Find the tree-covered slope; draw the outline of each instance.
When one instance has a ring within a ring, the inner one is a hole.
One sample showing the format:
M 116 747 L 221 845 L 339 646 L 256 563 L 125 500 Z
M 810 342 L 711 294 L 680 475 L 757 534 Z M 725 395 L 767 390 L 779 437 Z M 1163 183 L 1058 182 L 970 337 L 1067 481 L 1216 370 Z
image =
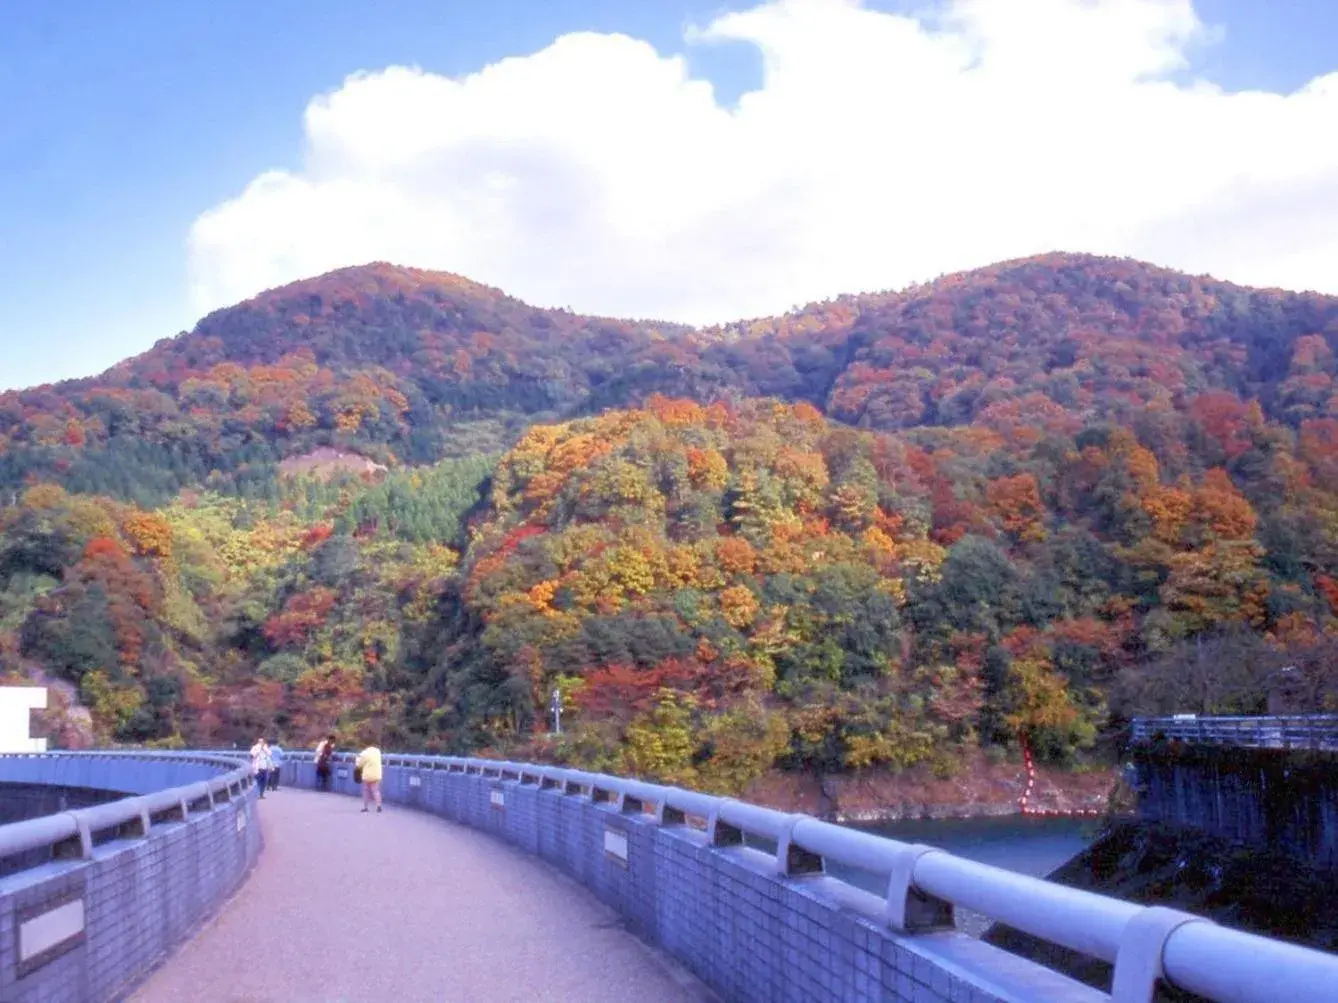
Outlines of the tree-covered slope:
M 211 745 L 246 741 L 263 729 L 310 737 L 337 724 L 350 728 L 367 718 L 399 723 L 404 703 L 436 660 L 437 607 L 458 563 L 464 516 L 479 503 L 492 457 L 446 460 L 433 468 L 391 473 L 378 480 L 352 478 L 274 483 L 269 497 L 246 499 L 189 491 L 155 511 L 45 484 L 24 490 L 17 503 L 0 509 L 0 674 L 13 679 L 36 676 L 66 681 L 92 713 L 93 739 Z
M 231 491 L 267 478 L 276 461 L 323 444 L 352 448 L 391 466 L 503 448 L 529 424 L 641 404 L 652 392 L 708 401 L 765 395 L 812 403 L 839 420 L 875 429 L 962 425 L 1069 427 L 1104 418 L 1127 422 L 1147 411 L 1182 412 L 1204 393 L 1217 391 L 1260 402 L 1266 416 L 1296 426 L 1306 418 L 1329 417 L 1338 333 L 1338 299 L 1246 289 L 1123 260 L 1051 255 L 956 275 L 900 293 L 850 296 L 778 317 L 695 330 L 670 324 L 592 318 L 536 308 L 456 276 L 381 265 L 345 269 L 269 292 L 204 318 L 192 332 L 167 340 L 97 378 L 0 395 L 0 487 L 34 477 L 149 504 L 160 504 L 183 486 L 206 482 Z
M 962 750 L 1032 748 L 1055 761 L 1074 761 L 1125 711 L 1140 709 L 1250 710 L 1262 707 L 1270 670 L 1285 662 L 1301 667 L 1314 707 L 1329 699 L 1338 596 L 1338 299 L 1243 289 L 1124 261 L 1055 254 L 954 276 L 903 293 L 848 297 L 777 317 L 700 330 L 539 310 L 457 277 L 382 266 L 348 269 L 261 295 L 96 378 L 0 396 L 0 672 L 66 680 L 90 709 L 99 736 L 129 741 L 238 742 L 267 727 L 304 740 L 325 729 L 380 729 L 389 744 L 550 754 L 732 790 L 767 768 L 950 767 Z M 564 693 L 570 730 L 561 746 L 547 736 L 544 710 L 553 687 Z
M 1306 418 L 1329 415 L 1338 339 L 1338 299 L 1309 294 L 1249 289 L 1130 261 L 1055 254 L 999 265 L 943 279 L 878 303 L 864 303 L 850 333 L 858 347 L 828 400 L 830 414 L 842 420 L 886 429 L 979 422 L 990 424 L 1099 418 L 1128 421 L 1145 410 L 1181 410 L 1201 394 L 1218 391 L 1260 401 L 1267 416 L 1295 425 Z
M 1069 762 L 1094 745 L 1115 699 L 1124 707 L 1192 697 L 1223 709 L 1249 709 L 1263 698 L 1262 672 L 1283 655 L 1301 664 L 1334 625 L 1333 528 L 1306 521 L 1336 502 L 1313 444 L 1247 408 L 1228 432 L 1235 476 L 1222 466 L 1224 444 L 1190 417 L 1151 449 L 1129 427 L 1100 423 L 1069 434 L 1031 429 L 1010 436 L 979 426 L 878 435 L 831 422 L 810 405 L 758 400 L 732 405 L 652 398 L 644 408 L 531 429 L 496 468 L 489 505 L 463 567 L 461 629 L 475 638 L 444 658 L 424 695 L 440 709 L 433 727 L 467 745 L 515 746 L 541 730 L 549 692 L 557 687 L 568 702 L 568 736 L 556 752 L 587 764 L 732 789 L 775 764 L 826 771 L 927 762 L 948 767 L 967 749 L 1028 745 L 1045 758 Z M 1228 652 L 1237 687 L 1204 676 L 1195 689 L 1180 648 L 1192 638 L 1222 634 L 1260 638 Z M 1297 519 L 1316 535 L 1299 539 Z

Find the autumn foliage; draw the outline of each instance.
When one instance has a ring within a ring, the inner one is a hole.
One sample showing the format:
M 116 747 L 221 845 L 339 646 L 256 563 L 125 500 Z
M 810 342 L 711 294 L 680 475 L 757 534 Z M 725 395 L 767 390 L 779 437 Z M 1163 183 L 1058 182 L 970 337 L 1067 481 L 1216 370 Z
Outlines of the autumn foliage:
M 330 588 L 317 588 L 308 593 L 300 594 L 288 600 L 283 609 L 266 620 L 263 629 L 264 636 L 277 649 L 304 642 L 313 630 L 324 623 L 336 601 L 336 593 Z
M 91 713 L 98 740 L 215 743 L 274 729 L 302 741 L 332 727 L 406 747 L 525 753 L 733 791 L 768 769 L 951 769 L 962 749 L 1028 747 L 1039 757 L 1070 763 L 1088 754 L 1123 713 L 1190 702 L 1232 712 L 1262 709 L 1275 657 L 1320 667 L 1338 630 L 1338 300 L 1243 288 L 1121 260 L 1049 254 L 944 278 L 900 292 L 844 297 L 779 316 L 703 329 L 542 311 L 462 278 L 381 265 L 337 271 L 223 310 L 98 378 L 0 395 L 0 669 L 67 679 Z M 316 477 L 302 462 L 326 450 L 349 458 L 358 472 Z M 552 691 L 565 706 L 563 741 L 548 733 Z M 1235 651 L 1239 678 L 1195 651 Z M 1327 707 L 1323 671 L 1314 668 L 1308 701 Z

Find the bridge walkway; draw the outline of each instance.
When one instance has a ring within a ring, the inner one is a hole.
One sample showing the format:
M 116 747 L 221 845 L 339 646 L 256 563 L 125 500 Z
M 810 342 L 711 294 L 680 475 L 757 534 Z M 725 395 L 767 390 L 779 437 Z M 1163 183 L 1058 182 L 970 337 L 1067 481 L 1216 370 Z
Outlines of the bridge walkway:
M 542 862 L 485 835 L 418 811 L 387 805 L 383 814 L 362 814 L 355 798 L 284 788 L 257 804 L 266 846 L 253 873 L 232 901 L 130 998 L 137 1003 L 467 1003 L 474 1001 L 701 1001 L 713 998 L 692 976 L 623 929 L 616 914 L 579 885 Z

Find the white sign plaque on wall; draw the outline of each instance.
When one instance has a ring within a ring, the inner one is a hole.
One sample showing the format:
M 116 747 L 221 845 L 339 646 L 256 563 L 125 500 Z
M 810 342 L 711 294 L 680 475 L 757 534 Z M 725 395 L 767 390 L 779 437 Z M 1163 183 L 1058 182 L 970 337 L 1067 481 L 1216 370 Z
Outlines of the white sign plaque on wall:
M 505 805 L 505 800 L 503 792 L 497 789 L 493 789 L 490 793 L 490 800 L 493 807 L 502 809 Z
M 607 856 L 615 861 L 625 865 L 628 858 L 628 840 L 625 832 L 606 828 L 604 834 L 604 846 Z
M 47 689 L 43 687 L 0 686 L 0 753 L 44 752 L 48 746 L 46 738 L 30 738 L 30 712 L 35 709 L 45 709 L 47 705 Z
M 14 917 L 17 935 L 16 976 L 23 978 L 65 953 L 85 942 L 85 904 L 83 889 L 79 888 L 42 903 L 38 903 L 16 910 Z
M 408 781 L 409 787 L 420 787 L 422 782 L 420 777 L 416 776 L 411 776 Z
M 75 899 L 28 920 L 19 925 L 19 961 L 28 961 L 84 931 L 85 919 L 84 900 Z

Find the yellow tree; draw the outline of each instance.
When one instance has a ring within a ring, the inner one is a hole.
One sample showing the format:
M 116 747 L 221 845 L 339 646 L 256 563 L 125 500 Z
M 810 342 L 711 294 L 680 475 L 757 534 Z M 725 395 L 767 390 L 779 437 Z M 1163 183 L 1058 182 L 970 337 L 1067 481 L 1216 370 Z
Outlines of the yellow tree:
M 653 778 L 669 784 L 694 785 L 698 773 L 692 764 L 696 747 L 692 732 L 692 717 L 697 703 L 691 695 L 663 688 L 658 694 L 655 706 L 629 724 L 625 734 L 621 757 L 625 771 L 633 776 Z

